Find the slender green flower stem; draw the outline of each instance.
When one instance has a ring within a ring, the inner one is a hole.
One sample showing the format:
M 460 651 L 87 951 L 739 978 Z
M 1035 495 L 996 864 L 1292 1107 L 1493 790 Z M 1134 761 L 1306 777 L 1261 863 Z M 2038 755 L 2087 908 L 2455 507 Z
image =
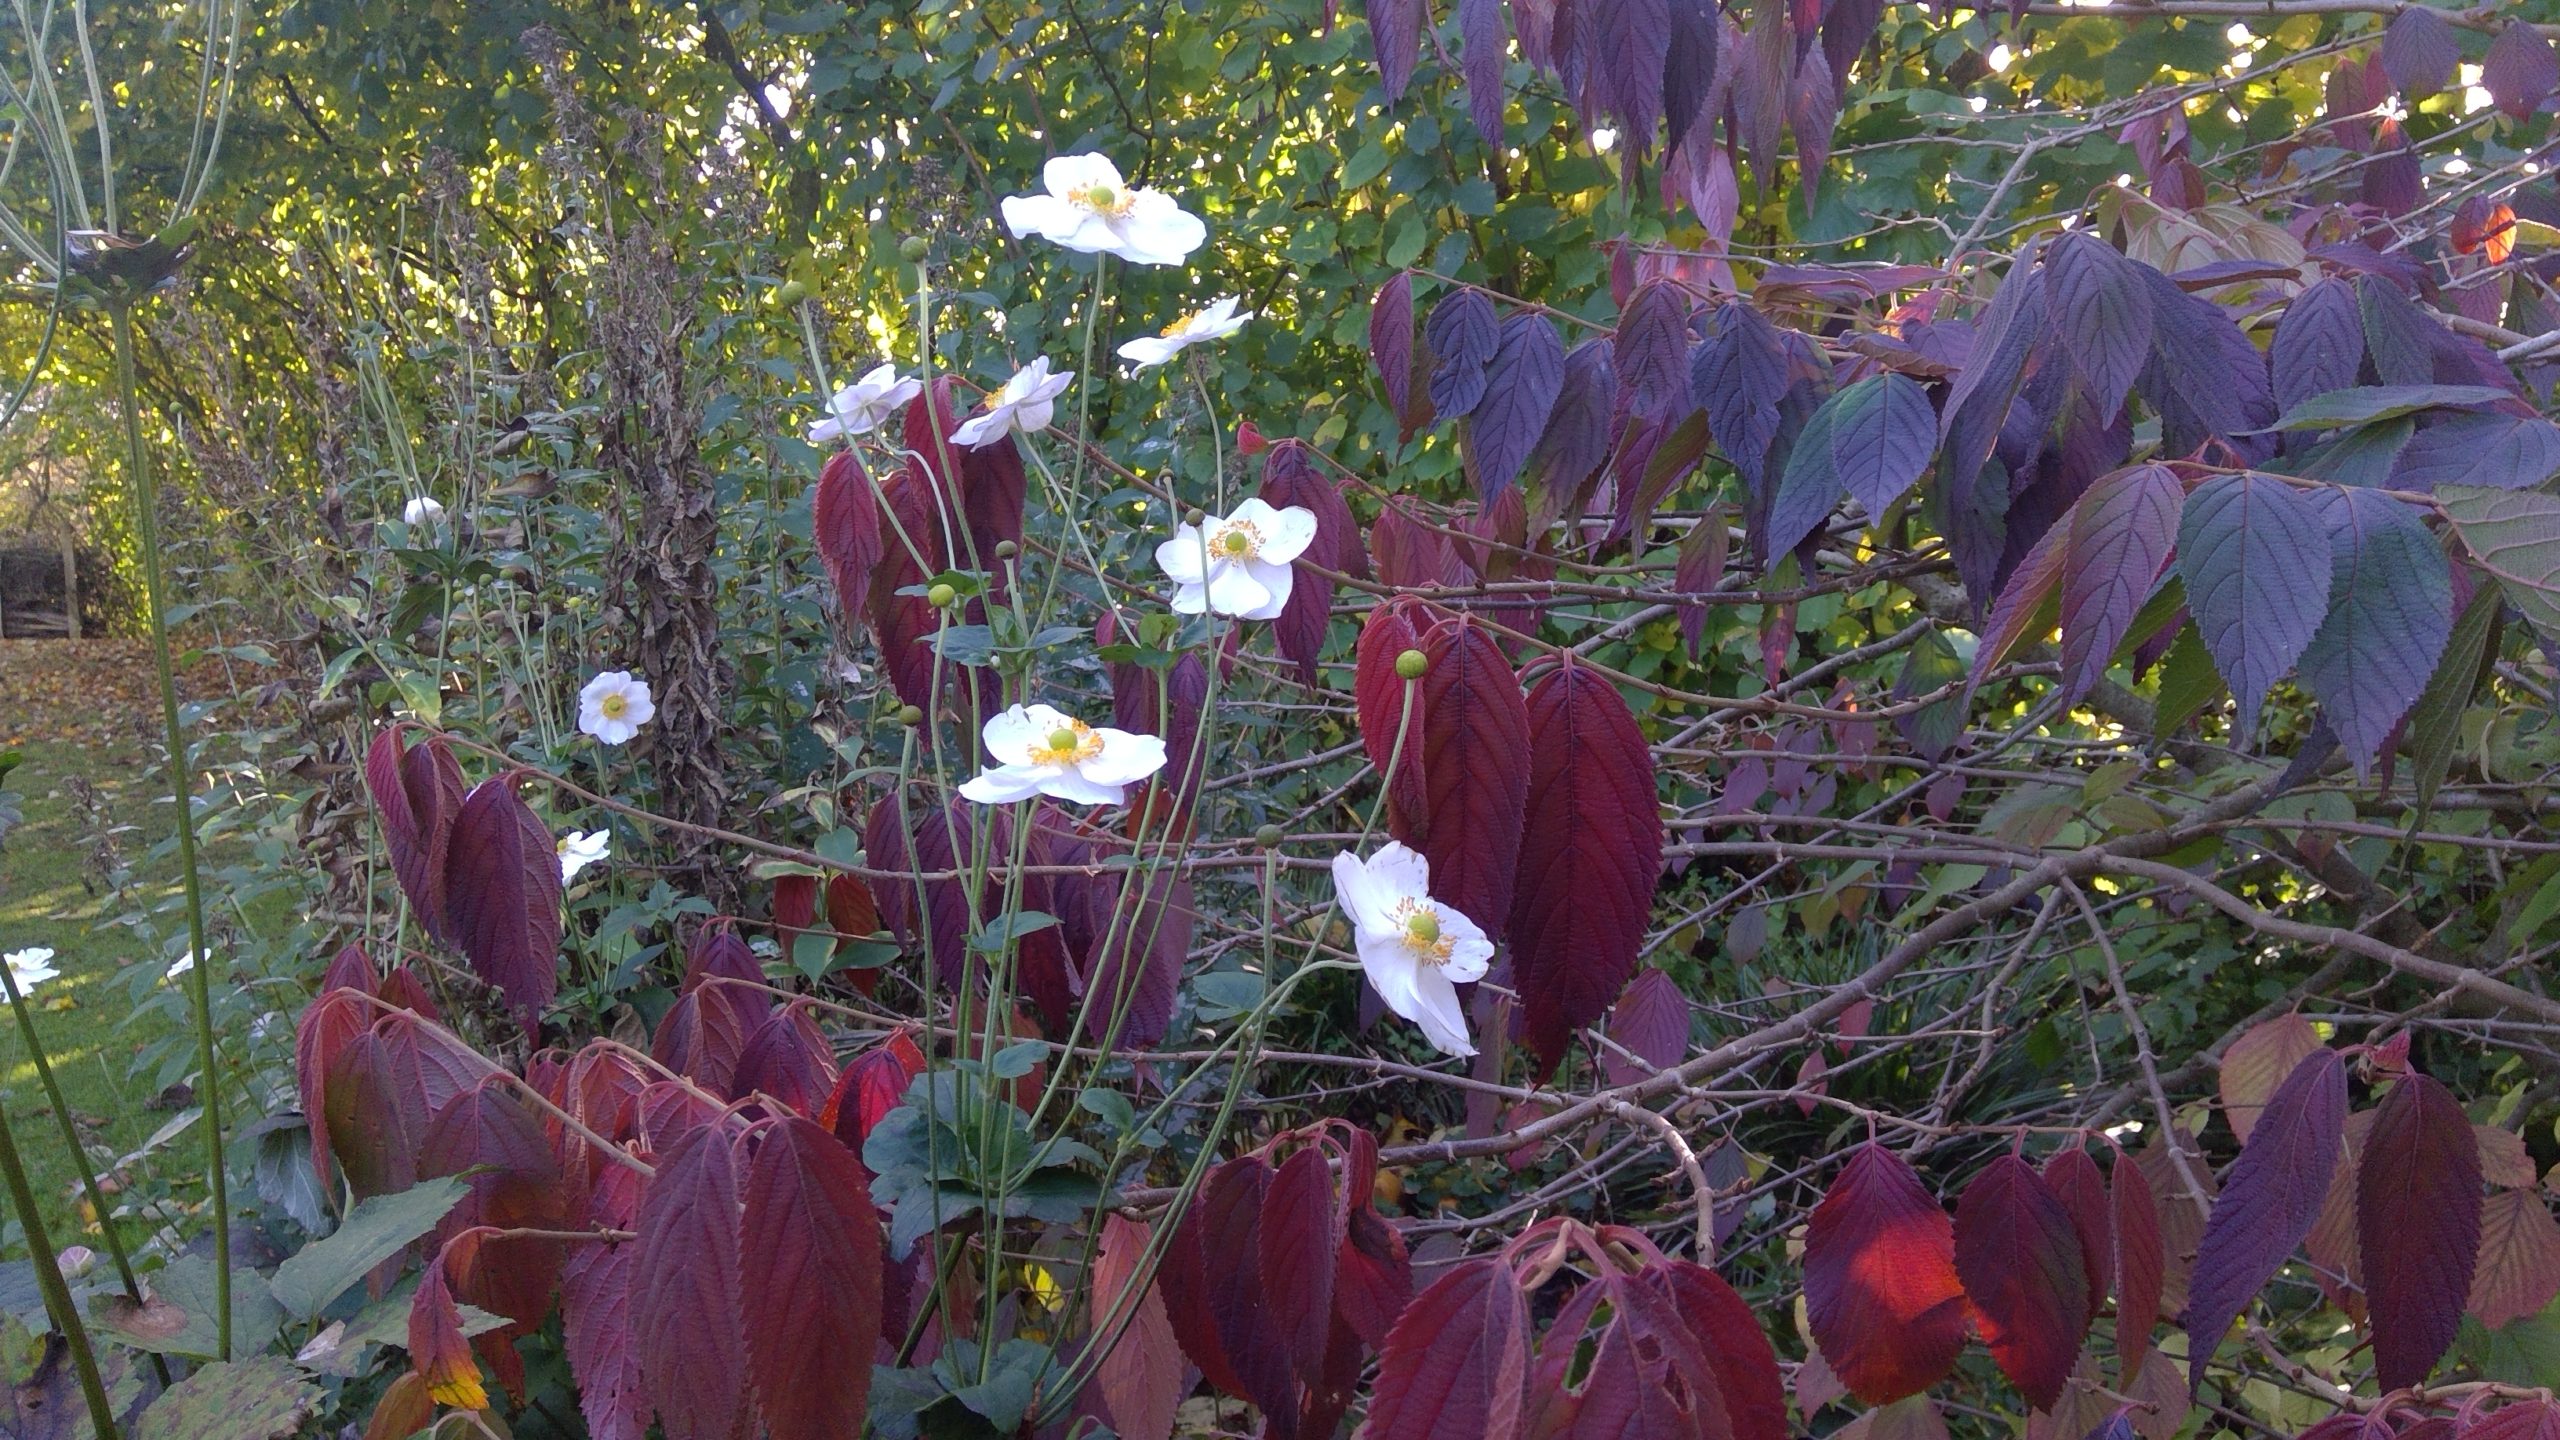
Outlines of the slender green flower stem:
M 0 1106 L 0 1166 L 31 1250 L 36 1281 L 53 1324 L 65 1337 L 91 1417 L 93 1432 L 101 1440 L 118 1440 L 119 1432 L 89 1337 L 58 1268 L 58 1264 L 4 1111 Z
M 110 308 L 121 403 L 125 422 L 128 464 L 167 746 L 170 790 L 175 804 L 190 950 L 196 961 L 186 972 L 199 1064 L 209 1194 L 213 1215 L 217 1357 L 228 1361 L 232 1353 L 232 1287 L 230 1222 L 217 1059 L 208 992 L 212 962 L 207 941 L 192 808 L 191 762 L 180 717 L 168 632 L 156 480 L 142 443 L 129 302 Z

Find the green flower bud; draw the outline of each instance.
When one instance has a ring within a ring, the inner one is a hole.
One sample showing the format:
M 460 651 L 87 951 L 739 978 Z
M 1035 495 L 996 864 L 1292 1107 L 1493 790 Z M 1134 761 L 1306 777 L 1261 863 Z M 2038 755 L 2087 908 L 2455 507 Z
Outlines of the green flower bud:
M 957 592 L 949 583 L 937 583 L 929 588 L 926 595 L 929 605 L 939 609 L 951 606 L 957 599 Z
M 1427 656 L 1421 650 L 1407 649 L 1398 655 L 1395 662 L 1395 669 L 1398 676 L 1406 680 L 1418 680 L 1427 672 L 1429 664 Z
M 1019 552 L 1019 548 L 1016 543 L 1008 540 L 998 542 L 995 548 L 995 554 L 998 559 L 1013 559 Z
M 922 263 L 930 254 L 930 242 L 923 236 L 911 235 L 902 239 L 899 246 L 899 253 L 902 259 L 910 263 Z
M 1282 844 L 1285 834 L 1277 824 L 1266 823 L 1257 828 L 1254 837 L 1255 843 L 1260 847 L 1266 849 L 1276 848 Z
M 808 288 L 802 281 L 792 280 L 780 286 L 773 292 L 774 304 L 786 309 L 796 307 L 805 301 L 809 294 Z
M 897 714 L 897 720 L 901 725 L 911 727 L 921 724 L 924 716 L 920 707 L 910 704 L 901 707 Z

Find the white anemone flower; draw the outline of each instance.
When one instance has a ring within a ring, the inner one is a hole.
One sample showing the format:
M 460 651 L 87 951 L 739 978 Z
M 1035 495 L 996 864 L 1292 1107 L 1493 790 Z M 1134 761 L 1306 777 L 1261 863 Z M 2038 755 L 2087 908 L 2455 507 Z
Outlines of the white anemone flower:
M 844 436 L 867 434 L 902 409 L 922 392 L 920 380 L 899 377 L 894 364 L 881 364 L 862 376 L 858 381 L 839 390 L 828 406 L 830 414 L 809 427 L 808 438 L 812 444 L 821 444 Z
M 1043 169 L 1044 194 L 1013 196 L 1000 202 L 1005 223 L 1016 239 L 1035 234 L 1078 253 L 1109 253 L 1136 264 L 1180 265 L 1206 240 L 1206 225 L 1161 191 L 1129 187 L 1108 157 L 1090 153 L 1049 159 Z
M 556 845 L 561 871 L 561 882 L 564 887 L 571 885 L 582 870 L 607 858 L 610 852 L 610 837 L 607 831 L 600 830 L 592 832 L 571 831 L 559 838 Z
M 1305 552 L 1317 534 L 1317 519 L 1307 507 L 1275 508 L 1259 498 L 1248 498 L 1224 519 L 1211 519 L 1205 531 L 1186 522 L 1177 527 L 1172 538 L 1156 547 L 1157 564 L 1178 584 L 1170 606 L 1181 614 L 1198 614 L 1206 610 L 1243 619 L 1268 620 L 1279 618 L 1293 591 L 1294 574 L 1290 564 Z
M 1255 312 L 1236 313 L 1240 297 L 1226 296 L 1199 310 L 1181 316 L 1156 336 L 1136 338 L 1121 345 L 1116 352 L 1138 371 L 1162 365 L 1192 345 L 1222 339 L 1238 331 L 1255 316 Z
M 15 986 L 22 994 L 31 991 L 40 983 L 57 977 L 61 972 L 50 963 L 55 957 L 56 951 L 49 947 L 34 947 L 5 954 L 5 962 Z
M 1399 843 L 1390 843 L 1364 861 L 1347 850 L 1334 857 L 1333 872 L 1338 897 L 1353 924 L 1357 953 L 1367 978 L 1390 1010 L 1420 1026 L 1431 1043 L 1445 1054 L 1464 1057 L 1475 1053 L 1455 984 L 1482 979 L 1495 948 L 1473 920 L 1430 896 L 1428 859 Z
M 986 749 L 997 761 L 959 789 L 964 797 L 981 804 L 1012 803 L 1040 795 L 1087 804 L 1110 804 L 1122 801 L 1125 787 L 1156 773 L 1167 760 L 1162 738 L 1089 725 L 1047 705 L 1016 705 L 986 721 L 982 734 Z
M 408 501 L 403 511 L 402 517 L 404 524 L 413 528 L 439 526 L 447 516 L 446 507 L 431 496 L 419 496 Z
M 1053 417 L 1055 400 L 1075 380 L 1074 371 L 1051 374 L 1047 357 L 1038 357 L 1016 372 L 1000 389 L 988 395 L 983 410 L 957 427 L 952 438 L 956 444 L 974 448 L 990 445 L 1016 428 L 1030 434 L 1047 428 Z
M 599 673 L 581 690 L 578 729 L 606 745 L 618 746 L 632 740 L 653 717 L 656 710 L 648 683 L 623 670 Z

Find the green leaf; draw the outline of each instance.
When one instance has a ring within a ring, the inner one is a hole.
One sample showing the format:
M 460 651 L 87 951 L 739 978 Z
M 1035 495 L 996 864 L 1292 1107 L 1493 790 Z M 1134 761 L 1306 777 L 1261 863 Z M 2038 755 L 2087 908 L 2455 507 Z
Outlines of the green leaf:
M 2413 781 L 2421 820 L 2429 812 L 2461 738 L 2461 716 L 2485 678 L 2497 651 L 2497 638 L 2503 623 L 2503 603 L 2499 586 L 2482 586 L 2477 590 L 2451 629 L 2442 657 L 2411 714 L 2409 726 L 2413 756 Z
M 144 1279 L 146 1299 L 139 1307 L 118 1291 L 95 1295 L 89 1304 L 92 1318 L 123 1344 L 144 1352 L 207 1359 L 219 1352 L 214 1266 L 208 1255 L 185 1255 Z M 274 1336 L 284 1317 L 262 1277 L 252 1271 L 235 1269 L 232 1278 L 232 1328 L 236 1353 L 258 1348 Z
M 2272 428 L 2280 430 L 2314 430 L 2338 428 L 2403 417 L 2434 409 L 2480 410 L 2514 400 L 2512 393 L 2492 387 L 2443 385 L 2381 385 L 2326 392 L 2308 397 L 2299 403 Z
M 397 1194 L 377 1196 L 361 1201 L 334 1233 L 305 1247 L 279 1266 L 269 1287 L 288 1315 L 305 1320 L 316 1319 L 337 1297 L 431 1229 L 468 1193 L 468 1184 L 456 1176 L 428 1181 Z
M 1194 989 L 1205 1019 L 1214 1019 L 1251 1010 L 1260 1003 L 1267 989 L 1263 976 L 1242 971 L 1211 971 L 1194 980 Z
M 2479 564 L 2497 578 L 2507 597 L 2537 629 L 2560 634 L 2560 497 L 2537 491 L 2520 491 L 2470 486 L 2445 486 L 2437 495 L 2443 511 Z
M 1057 925 L 1055 917 L 1039 911 L 1020 911 L 997 917 L 970 937 L 969 948 L 987 954 L 999 954 L 1023 937 Z
M 1006 1047 L 995 1054 L 989 1064 L 990 1071 L 997 1079 L 1008 1080 L 1018 1079 L 1029 1074 L 1045 1060 L 1049 1053 L 1048 1044 L 1040 1041 L 1023 1041 Z
M 2192 621 L 2182 626 L 2162 664 L 2153 726 L 2155 738 L 2173 734 L 2225 691 L 2224 684 Z
M 281 1357 L 263 1355 L 240 1361 L 209 1364 L 167 1391 L 142 1414 L 132 1440 L 286 1440 L 317 1412 L 323 1393 Z

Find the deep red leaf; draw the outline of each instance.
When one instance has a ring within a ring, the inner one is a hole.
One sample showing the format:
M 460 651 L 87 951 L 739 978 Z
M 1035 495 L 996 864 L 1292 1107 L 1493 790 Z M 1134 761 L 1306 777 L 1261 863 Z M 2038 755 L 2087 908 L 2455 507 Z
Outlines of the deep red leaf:
M 1280 1165 L 1265 1188 L 1258 1230 L 1258 1263 L 1262 1304 L 1269 1312 L 1272 1332 L 1302 1381 L 1312 1387 L 1321 1385 L 1333 1319 L 1336 1270 L 1346 1231 L 1346 1211 L 1337 1194 L 1324 1149 L 1309 1144 Z
M 570 1255 L 560 1278 L 564 1347 L 578 1386 L 579 1404 L 592 1440 L 645 1440 L 649 1416 L 633 1322 L 631 1282 L 637 1242 L 578 1245 Z M 637 1220 L 646 1183 L 636 1170 L 610 1163 L 596 1177 L 591 1196 L 591 1220 L 610 1228 L 630 1228 Z
M 1601 1331 L 1575 1404 L 1571 1435 L 1577 1440 L 1725 1440 L 1733 1430 L 1714 1374 L 1673 1302 L 1656 1288 L 1629 1277 L 1612 1274 L 1592 1283 L 1607 1293 L 1611 1319 Z M 1551 1332 L 1548 1343 L 1553 1348 L 1558 1337 Z
M 933 710 L 935 658 L 928 642 L 938 629 L 937 614 L 921 594 L 902 595 L 897 592 L 922 586 L 948 563 L 941 517 L 929 477 L 912 463 L 896 471 L 881 487 L 885 500 L 883 558 L 873 571 L 866 610 L 883 669 L 902 702 Z
M 1373 769 L 1390 779 L 1389 829 L 1407 844 L 1416 844 L 1426 831 L 1424 740 L 1427 718 L 1422 684 L 1405 680 L 1396 673 L 1397 658 L 1407 650 L 1419 652 L 1436 615 L 1423 601 L 1394 596 L 1371 611 L 1358 641 L 1355 686 L 1359 731 Z
M 1995 1361 L 2037 1410 L 2051 1411 L 2062 1394 L 2090 1321 L 2091 1303 L 2080 1239 L 2070 1214 L 2033 1168 L 2014 1154 L 1999 1157 L 1969 1184 L 1958 1202 L 1955 1224 L 1956 1266 Z
M 1643 1273 L 1673 1301 L 1713 1375 L 1733 1440 L 1785 1440 L 1790 1432 L 1784 1386 L 1774 1352 L 1757 1311 L 1715 1271 L 1686 1261 L 1668 1260 Z
M 459 1310 L 447 1277 L 449 1247 L 428 1264 L 411 1301 L 406 1340 L 412 1365 L 438 1404 L 465 1410 L 487 1409 L 488 1397 L 471 1347 L 463 1333 Z M 465 1247 L 476 1245 L 476 1238 L 467 1238 L 460 1243 Z
M 452 829 L 462 807 L 465 789 L 459 767 L 441 736 L 432 736 L 414 747 L 405 747 L 397 727 L 384 727 L 368 748 L 364 771 L 395 875 L 422 929 L 434 938 L 447 939 L 445 857 Z
M 2509 1403 L 2478 1420 L 2462 1433 L 2462 1440 L 2560 1440 L 2560 1402 L 2536 1399 Z
M 1574 1032 L 1598 1020 L 1627 985 L 1650 920 L 1664 843 L 1652 758 L 1642 732 L 1612 682 L 1568 656 L 1537 683 L 1527 700 L 1528 781 L 1517 874 L 1507 930 L 1526 1043 L 1538 1054 L 1541 1079 L 1560 1062 Z M 1435 856 L 1433 886 L 1455 898 Z
M 436 1234 L 444 1243 L 477 1226 L 555 1230 L 568 1228 L 578 1218 L 544 1126 L 508 1082 L 491 1079 L 442 1109 L 429 1124 L 419 1148 L 419 1179 L 466 1174 L 469 1190 L 463 1200 L 439 1222 Z M 548 1314 L 562 1259 L 557 1242 L 516 1238 L 484 1239 L 469 1284 L 454 1276 L 458 1298 L 514 1321 L 506 1333 L 510 1339 L 532 1331 Z
M 1098 1345 L 1112 1338 L 1099 1327 L 1119 1322 L 1116 1341 L 1095 1369 L 1093 1392 L 1114 1431 L 1128 1440 L 1169 1440 L 1186 1387 L 1182 1352 L 1158 1287 L 1150 1284 L 1134 1298 L 1127 1293 L 1138 1283 L 1140 1266 L 1152 1235 L 1146 1224 L 1112 1212 L 1104 1220 L 1090 1280 L 1089 1306 Z
M 746 1038 L 735 1065 L 731 1093 L 739 1097 L 760 1093 L 779 1101 L 801 1116 L 816 1116 L 835 1087 L 837 1077 L 832 1048 L 803 1004 L 795 1001 L 776 1010 Z
M 1183 1353 L 1196 1365 L 1209 1385 L 1225 1395 L 1241 1398 L 1248 1396 L 1247 1384 L 1229 1357 L 1221 1336 L 1217 1303 L 1207 1247 L 1206 1193 L 1196 1198 L 1168 1240 L 1158 1273 L 1158 1285 Z M 1232 1240 L 1219 1239 L 1222 1259 L 1233 1250 Z M 1258 1246 L 1253 1267 L 1258 1280 Z
M 2049 1157 L 2040 1172 L 2045 1184 L 2069 1215 L 2080 1244 L 2090 1312 L 2094 1315 L 2106 1302 L 2114 1266 L 2112 1226 L 2106 1182 L 2095 1163 L 2079 1144 L 2069 1144 Z
M 858 1153 L 873 1128 L 901 1103 L 913 1079 L 926 1068 L 925 1057 L 903 1029 L 863 1052 L 844 1067 L 817 1119 Z
M 556 993 L 561 919 L 560 868 L 554 839 L 517 794 L 511 776 L 501 775 L 484 782 L 468 794 L 455 821 L 444 864 L 451 940 L 466 954 L 479 976 L 500 991 L 527 1036 L 538 1034 L 541 1014 Z
M 2109 1196 L 2113 1238 L 2113 1286 L 2117 1300 L 2116 1346 L 2119 1359 L 2118 1390 L 2129 1391 L 2149 1349 L 2151 1333 L 2161 1311 L 2165 1261 L 2159 1211 L 2147 1174 L 2131 1157 L 2119 1153 L 2111 1166 Z
M 863 607 L 870 594 L 871 577 L 883 554 L 882 524 L 873 485 L 853 451 L 847 449 L 831 454 L 822 469 L 812 502 L 812 527 L 817 547 L 828 570 L 848 631 L 860 627 Z
M 1958 1277 L 1953 1229 L 1948 1217 L 1906 1162 L 1874 1142 L 1859 1147 L 1809 1219 L 1804 1256 L 1804 1291 L 1811 1330 L 1832 1370 L 1859 1398 L 1880 1405 L 1926 1389 L 1950 1371 L 1962 1347 L 1967 1323 L 1965 1287 Z
M 1273 628 L 1275 644 L 1298 668 L 1302 682 L 1313 690 L 1322 684 L 1317 664 L 1326 642 L 1336 582 L 1313 567 L 1366 579 L 1370 566 L 1359 528 L 1339 489 L 1319 475 L 1304 442 L 1292 439 L 1275 444 L 1266 454 L 1260 497 L 1275 508 L 1304 507 L 1317 517 L 1316 537 L 1298 563 L 1290 599 Z M 1116 674 L 1113 683 L 1116 700 L 1119 686 Z
M 311 1135 L 311 1162 L 314 1174 L 325 1191 L 334 1189 L 334 1157 L 328 1113 L 328 1077 L 343 1051 L 365 1038 L 374 1014 L 365 991 L 349 987 L 328 989 L 309 1004 L 297 1024 L 295 1073 L 301 1108 Z
M 1608 1038 L 1638 1057 L 1632 1062 L 1612 1053 L 1603 1055 L 1603 1067 L 1612 1085 L 1628 1084 L 1679 1064 L 1685 1056 L 1692 1026 L 1688 1001 L 1667 971 L 1647 968 L 1631 982 L 1611 1009 L 1608 1022 Z
M 2380 1103 L 2358 1161 L 2356 1195 L 2357 1236 L 2372 1327 L 2377 1383 L 2385 1392 L 2422 1384 L 2455 1338 L 2480 1255 L 2482 1207 L 2480 1151 L 2469 1116 L 2439 1081 L 2414 1070 L 2392 1086 Z
M 690 1078 L 706 1090 L 725 1097 L 733 1095 L 737 1067 L 748 1037 L 760 1022 L 732 1000 L 733 986 L 708 986 L 681 996 L 663 1017 L 652 1041 L 652 1058 L 667 1069 Z
M 1337 1314 L 1369 1349 L 1379 1349 L 1413 1294 L 1411 1268 L 1403 1236 L 1371 1207 L 1364 1194 L 1354 1195 L 1338 1260 L 1335 1290 Z
M 762 1416 L 773 1440 L 830 1440 L 862 1430 L 872 1374 L 869 1362 L 881 1333 L 882 1236 L 864 1167 L 840 1141 L 807 1119 L 785 1117 L 765 1130 L 748 1169 L 744 1194 L 740 1289 L 768 1319 L 746 1327 L 745 1345 Z
M 735 1151 L 725 1125 L 697 1125 L 660 1162 L 640 1212 L 631 1282 L 636 1344 L 645 1389 L 669 1440 L 742 1440 L 753 1421 L 754 1407 L 748 1391 L 748 1356 L 741 1309 L 741 1214 Z
M 688 951 L 686 970 L 680 982 L 679 994 L 690 994 L 708 982 L 742 982 L 714 984 L 751 1021 L 760 1020 L 773 1004 L 766 975 L 750 947 L 738 933 L 733 922 L 724 918 L 710 921 L 697 930 Z
M 1499 944 L 1506 934 L 1522 842 L 1530 769 L 1529 717 L 1516 677 L 1492 635 L 1468 616 L 1439 621 L 1421 645 L 1430 665 L 1420 684 L 1423 801 L 1427 827 L 1419 846 L 1429 863 L 1433 896 L 1475 921 Z
M 2227 1171 L 2201 1237 L 2186 1310 L 2191 1391 L 2200 1387 L 2204 1372 L 2229 1326 L 2305 1239 L 2316 1222 L 2343 1144 L 2347 1100 L 2344 1068 L 2335 1051 L 2324 1048 L 2304 1059 L 2270 1099 L 2240 1154 Z
M 1524 1378 L 1529 1358 L 1529 1320 L 1526 1305 L 1502 1260 L 1484 1257 L 1458 1263 L 1406 1307 L 1383 1345 L 1374 1395 L 1361 1440 L 1520 1440 L 1524 1405 Z
M 1818 196 L 1820 180 L 1831 152 L 1831 144 L 1841 111 L 1842 91 L 1822 49 L 1809 46 L 1798 60 L 1788 97 L 1787 122 L 1796 143 L 1800 185 L 1808 210 Z

